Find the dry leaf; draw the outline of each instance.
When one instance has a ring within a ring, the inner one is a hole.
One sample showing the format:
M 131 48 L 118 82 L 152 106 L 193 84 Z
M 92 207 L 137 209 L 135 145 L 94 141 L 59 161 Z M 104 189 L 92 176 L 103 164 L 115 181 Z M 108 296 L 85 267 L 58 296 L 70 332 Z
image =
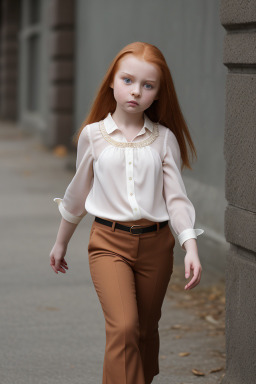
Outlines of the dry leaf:
M 216 368 L 209 371 L 208 373 L 213 373 L 218 372 L 224 369 L 223 365 L 222 367 Z
M 191 354 L 188 352 L 183 352 L 179 353 L 179 357 L 180 356 L 182 357 L 187 356 Z
M 206 320 L 211 323 L 215 325 L 219 324 L 219 322 L 212 317 L 213 316 L 209 315 L 205 317 Z
M 206 375 L 202 372 L 196 369 L 192 369 L 192 373 L 197 376 L 204 376 Z
M 175 324 L 177 325 L 174 325 L 170 328 L 173 329 L 180 329 L 183 327 L 179 324 Z

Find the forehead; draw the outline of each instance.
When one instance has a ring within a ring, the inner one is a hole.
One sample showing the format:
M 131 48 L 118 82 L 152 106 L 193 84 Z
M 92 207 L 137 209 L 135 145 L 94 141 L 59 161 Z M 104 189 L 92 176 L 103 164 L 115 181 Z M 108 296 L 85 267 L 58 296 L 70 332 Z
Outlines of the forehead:
M 138 75 L 142 75 L 145 77 L 151 76 L 153 78 L 158 78 L 160 74 L 158 69 L 157 66 L 144 60 L 137 57 L 131 54 L 127 54 L 129 55 L 125 55 L 122 59 L 120 59 L 117 71 L 120 72 L 124 72 L 134 76 Z

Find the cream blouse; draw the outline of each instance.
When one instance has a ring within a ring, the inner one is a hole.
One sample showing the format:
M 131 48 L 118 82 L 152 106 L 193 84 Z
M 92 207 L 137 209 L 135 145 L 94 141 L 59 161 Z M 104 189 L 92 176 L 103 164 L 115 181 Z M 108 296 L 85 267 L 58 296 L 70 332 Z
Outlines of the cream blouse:
M 129 143 L 109 113 L 104 120 L 85 126 L 78 140 L 76 166 L 76 172 L 65 192 L 63 199 L 59 198 L 54 199 L 58 204 L 59 211 L 64 219 L 72 223 L 78 224 L 87 212 L 94 216 L 116 221 L 133 221 L 143 218 L 158 222 L 169 220 L 172 227 L 178 238 L 180 245 L 190 238 L 196 238 L 205 231 L 201 229 L 194 229 L 195 217 L 195 209 L 188 197 L 181 175 L 181 156 L 177 139 L 171 130 L 162 125 L 154 123 L 144 114 L 144 126 Z

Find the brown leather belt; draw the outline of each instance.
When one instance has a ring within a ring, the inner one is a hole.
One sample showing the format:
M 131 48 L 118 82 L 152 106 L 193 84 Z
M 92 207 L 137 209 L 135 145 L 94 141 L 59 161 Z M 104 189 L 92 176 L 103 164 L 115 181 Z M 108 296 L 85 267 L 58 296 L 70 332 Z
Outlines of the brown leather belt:
M 157 224 L 152 225 L 147 227 L 142 227 L 139 225 L 126 226 L 121 224 L 117 222 L 115 225 L 115 228 L 123 230 L 131 233 L 136 235 L 144 233 L 152 232 L 157 230 Z M 102 224 L 112 227 L 113 223 L 112 221 L 107 220 L 97 217 L 95 217 L 95 221 Z M 159 223 L 159 229 L 163 228 L 166 224 L 167 226 L 168 221 L 164 221 Z M 139 228 L 134 228 L 136 227 L 141 227 Z

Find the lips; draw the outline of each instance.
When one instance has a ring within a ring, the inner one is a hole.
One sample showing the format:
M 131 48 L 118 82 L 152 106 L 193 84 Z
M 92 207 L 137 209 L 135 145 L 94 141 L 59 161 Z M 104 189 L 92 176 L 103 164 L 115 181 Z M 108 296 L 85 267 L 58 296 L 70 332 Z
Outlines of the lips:
M 133 105 L 137 105 L 139 104 L 135 101 L 128 101 L 129 104 Z

